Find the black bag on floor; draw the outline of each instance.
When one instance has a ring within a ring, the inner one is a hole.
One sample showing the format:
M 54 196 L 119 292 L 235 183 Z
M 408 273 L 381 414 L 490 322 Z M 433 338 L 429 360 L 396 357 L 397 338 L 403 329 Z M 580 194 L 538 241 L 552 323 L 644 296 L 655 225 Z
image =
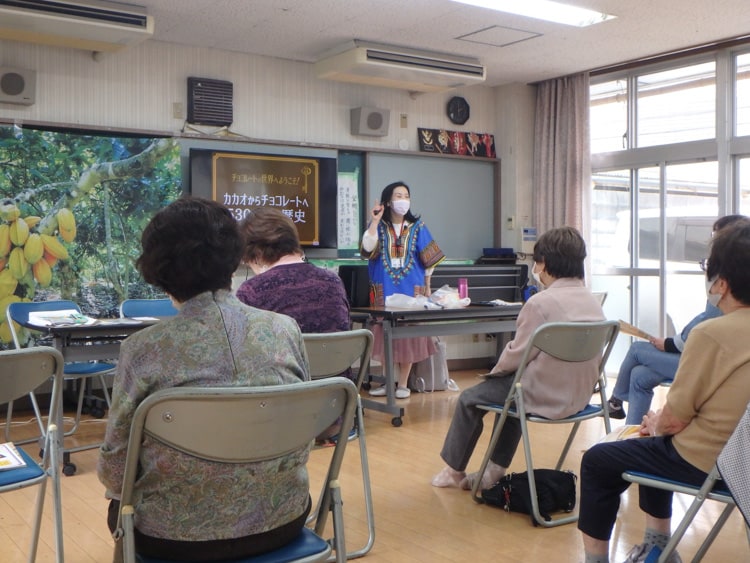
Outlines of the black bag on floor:
M 535 469 L 534 473 L 540 514 L 547 521 L 551 520 L 551 513 L 559 511 L 571 512 L 576 506 L 576 475 L 570 471 L 562 471 L 550 469 Z M 481 496 L 487 504 L 498 506 L 508 511 L 531 514 L 532 509 L 527 472 L 508 474 L 490 488 L 482 491 Z M 532 522 L 536 524 L 532 515 Z

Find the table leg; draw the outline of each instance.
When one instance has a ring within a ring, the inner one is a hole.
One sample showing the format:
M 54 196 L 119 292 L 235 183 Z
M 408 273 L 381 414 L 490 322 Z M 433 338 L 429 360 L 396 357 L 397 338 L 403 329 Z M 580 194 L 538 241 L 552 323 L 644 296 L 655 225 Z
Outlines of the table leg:
M 396 406 L 395 391 L 395 383 L 397 379 L 395 372 L 393 358 L 393 337 L 392 333 L 393 327 L 391 321 L 384 319 L 382 323 L 383 329 L 384 349 L 382 367 L 384 382 L 386 389 L 386 404 L 367 399 L 363 400 L 363 407 L 396 415 L 392 420 L 392 425 L 398 427 L 402 425 L 402 418 L 404 414 L 404 409 Z

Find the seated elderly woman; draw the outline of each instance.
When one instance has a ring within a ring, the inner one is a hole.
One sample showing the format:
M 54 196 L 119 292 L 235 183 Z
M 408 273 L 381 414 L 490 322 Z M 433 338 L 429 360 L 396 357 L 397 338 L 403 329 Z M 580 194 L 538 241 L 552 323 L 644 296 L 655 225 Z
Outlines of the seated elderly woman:
M 482 420 L 487 411 L 477 408 L 477 404 L 502 403 L 507 396 L 513 381 L 513 375 L 535 330 L 544 323 L 553 322 L 600 321 L 605 319 L 600 303 L 584 284 L 585 243 L 579 232 L 569 226 L 546 231 L 534 246 L 532 275 L 546 289 L 532 296 L 523 306 L 518 316 L 515 337 L 506 346 L 492 372 L 507 375 L 489 378 L 463 391 L 460 396 L 440 455 L 448 465 L 432 479 L 432 485 L 438 487 L 458 486 L 469 491 L 479 476 L 475 473 L 466 476 L 465 470 L 483 428 Z M 599 375 L 597 358 L 573 367 L 544 353 L 538 352 L 529 362 L 524 376 L 529 389 L 525 393 L 527 411 L 550 418 L 563 418 L 579 411 L 589 402 Z M 481 489 L 488 488 L 504 475 L 511 462 L 521 437 L 521 428 L 518 419 L 508 417 L 481 481 Z M 554 407 L 549 397 L 554 397 Z
M 106 496 L 112 500 L 108 520 L 111 531 L 116 526 L 128 438 L 134 411 L 145 398 L 158 390 L 180 386 L 254 386 L 288 384 L 310 379 L 301 331 L 291 318 L 242 305 L 231 293 L 231 278 L 241 259 L 244 244 L 236 221 L 227 209 L 213 201 L 184 197 L 156 213 L 142 234 L 142 253 L 136 264 L 146 281 L 168 293 L 179 310 L 177 315 L 128 337 L 122 344 L 112 396 L 112 405 L 98 465 L 98 477 L 106 487 Z M 147 438 L 143 444 L 139 477 L 135 486 L 136 552 L 150 557 L 188 561 L 214 561 L 247 556 L 279 548 L 299 535 L 310 509 L 309 484 L 306 468 L 309 447 L 252 466 L 201 461 Z
M 237 298 L 245 304 L 287 315 L 295 319 L 304 333 L 345 331 L 350 329 L 349 305 L 343 284 L 337 274 L 305 262 L 296 226 L 289 217 L 277 209 L 266 207 L 256 209 L 241 222 L 240 227 L 245 236 L 244 263 L 251 268 L 255 275 L 241 284 L 237 291 Z
M 693 329 L 683 351 L 674 381 L 668 392 L 664 407 L 658 412 L 649 411 L 643 418 L 640 431 L 643 438 L 597 444 L 585 453 L 582 460 L 579 528 L 582 533 L 587 563 L 607 563 L 610 539 L 620 503 L 620 496 L 631 484 L 621 478 L 625 470 L 643 472 L 696 485 L 701 484 L 715 463 L 718 455 L 742 416 L 750 399 L 750 350 L 750 283 L 750 224 L 740 222 L 723 229 L 714 237 L 706 270 L 706 287 L 709 301 L 722 311 L 722 316 L 704 321 Z M 669 539 L 672 499 L 672 492 L 639 486 L 639 506 L 646 514 L 646 528 L 643 542 L 630 551 L 626 562 L 644 561 L 654 545 L 664 549 Z M 681 561 L 675 553 L 671 561 Z

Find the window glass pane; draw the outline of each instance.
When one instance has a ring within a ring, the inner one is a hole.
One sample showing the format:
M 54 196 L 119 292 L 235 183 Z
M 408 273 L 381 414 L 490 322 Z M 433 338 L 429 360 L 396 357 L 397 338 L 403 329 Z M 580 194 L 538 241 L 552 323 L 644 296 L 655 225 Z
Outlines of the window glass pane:
M 662 212 L 660 198 L 660 170 L 656 167 L 638 169 L 637 177 L 638 181 L 638 252 L 635 257 L 635 265 L 640 268 L 659 268 L 660 249 L 662 239 L 660 225 Z
M 617 267 L 630 267 L 630 250 L 629 246 L 630 234 L 629 218 L 630 214 L 630 196 L 631 188 L 630 173 L 627 169 L 608 172 L 602 172 L 591 175 L 594 185 L 593 202 L 593 215 L 590 254 L 592 258 L 592 273 L 597 274 L 605 274 L 608 268 Z
M 709 62 L 660 72 L 638 76 L 637 111 L 638 135 L 637 146 L 641 147 L 690 141 L 715 137 L 715 62 Z
M 608 152 L 626 149 L 627 119 L 627 83 L 624 79 L 597 84 L 592 84 L 590 88 L 590 125 L 591 153 Z
M 718 167 L 715 161 L 668 166 L 666 171 L 667 245 L 666 284 L 666 300 L 667 324 L 672 324 L 676 331 L 680 331 L 694 316 L 704 310 L 706 301 L 704 282 L 705 276 L 697 263 L 708 256 L 712 227 L 718 215 Z
M 738 213 L 748 216 L 750 216 L 750 158 L 741 158 L 739 161 L 739 185 L 740 199 Z
M 736 57 L 736 136 L 742 136 L 750 135 L 750 53 L 746 53 Z

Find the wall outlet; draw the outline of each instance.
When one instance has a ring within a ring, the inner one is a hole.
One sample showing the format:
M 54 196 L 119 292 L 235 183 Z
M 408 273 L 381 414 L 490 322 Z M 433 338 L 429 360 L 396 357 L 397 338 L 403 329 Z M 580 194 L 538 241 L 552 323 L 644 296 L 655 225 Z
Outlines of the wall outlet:
M 506 229 L 511 230 L 515 229 L 515 223 L 516 225 L 515 216 L 508 216 L 506 219 Z
M 406 128 L 408 127 L 407 122 L 407 114 L 400 114 L 400 128 Z
M 172 114 L 174 119 L 185 119 L 184 112 L 184 105 L 180 102 L 173 102 L 172 107 Z

